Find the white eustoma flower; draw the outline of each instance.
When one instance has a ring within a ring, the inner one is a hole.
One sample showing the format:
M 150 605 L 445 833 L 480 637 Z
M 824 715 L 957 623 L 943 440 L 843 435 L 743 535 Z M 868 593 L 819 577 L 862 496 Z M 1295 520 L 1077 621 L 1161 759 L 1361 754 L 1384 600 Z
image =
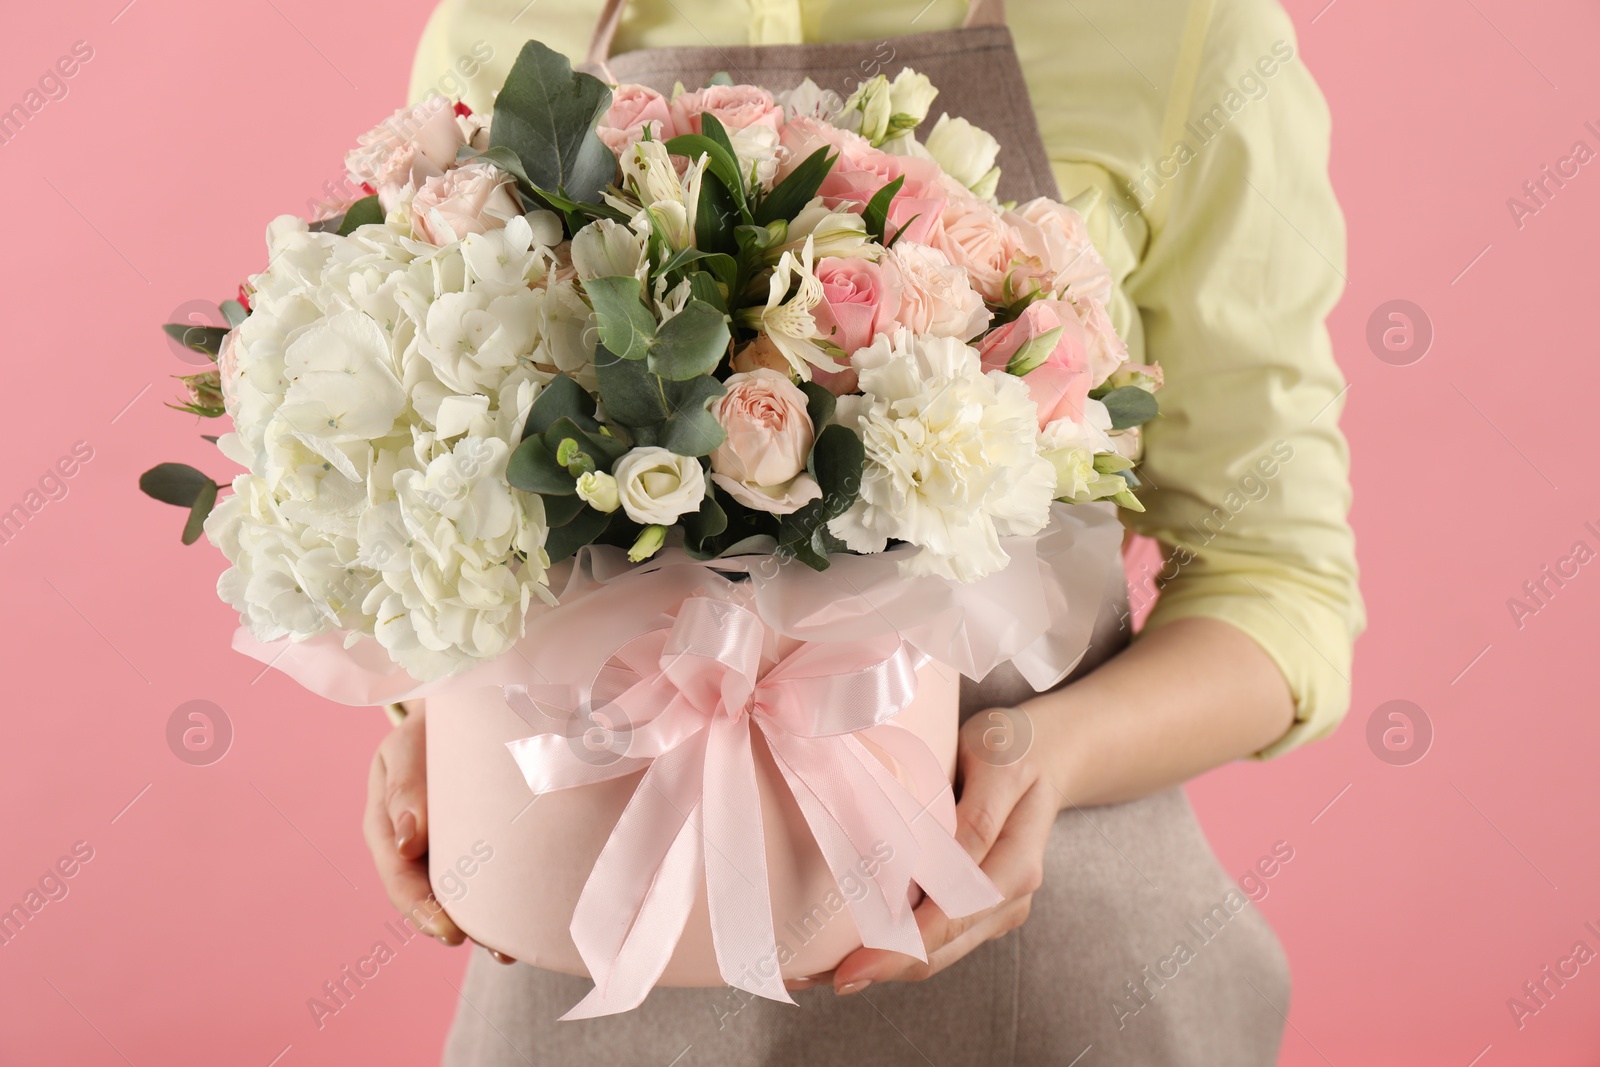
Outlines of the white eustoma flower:
M 672 525 L 684 514 L 698 511 L 706 494 L 706 474 L 697 459 L 676 454 L 664 448 L 648 446 L 633 448 L 613 465 L 612 475 L 616 481 L 621 506 L 629 518 L 641 524 Z
M 942 114 L 924 141 L 924 147 L 946 173 L 982 199 L 993 197 L 1000 172 L 995 162 L 1001 146 L 993 136 L 964 119 Z
M 920 124 L 926 117 L 933 102 L 939 91 L 932 83 L 928 76 L 907 67 L 901 69 L 889 86 L 891 112 L 896 115 L 904 115 L 915 124 Z
M 586 226 L 573 237 L 571 245 L 572 265 L 579 279 L 587 281 L 600 277 L 631 276 L 643 281 L 647 280 L 649 265 L 645 253 L 645 241 L 628 227 L 610 219 L 599 219 Z
M 1095 458 L 1098 454 L 1117 453 L 1116 443 L 1110 435 L 1111 417 L 1103 402 L 1090 398 L 1085 401 L 1082 423 L 1070 418 L 1057 419 L 1040 431 L 1040 452 L 1056 471 L 1055 499 L 1079 503 L 1109 497 L 1127 488 L 1127 482 L 1113 474 L 1104 474 L 1095 469 Z
M 1037 411 L 1022 380 L 999 371 L 984 373 L 976 350 L 954 338 L 916 337 L 903 330 L 880 338 L 852 357 L 864 396 L 838 408 L 835 419 L 860 433 L 867 453 L 859 498 L 845 514 L 829 523 L 829 530 L 857 552 L 882 552 L 891 538 L 920 546 L 922 551 L 901 565 L 906 576 L 937 575 L 967 582 L 1004 568 L 1009 558 L 999 543 L 1000 536 L 1037 534 L 1047 523 L 1055 482 L 1054 470 L 1038 453 Z

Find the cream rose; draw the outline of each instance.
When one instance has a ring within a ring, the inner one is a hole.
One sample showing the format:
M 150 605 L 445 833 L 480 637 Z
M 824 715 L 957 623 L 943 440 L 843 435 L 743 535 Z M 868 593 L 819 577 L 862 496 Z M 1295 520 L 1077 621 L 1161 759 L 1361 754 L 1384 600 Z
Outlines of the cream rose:
M 704 472 L 696 458 L 681 456 L 661 447 L 647 446 L 632 449 L 615 464 L 611 473 L 616 480 L 621 506 L 629 518 L 638 523 L 672 525 L 681 516 L 698 510 L 705 496 L 706 484 Z
M 821 496 L 820 486 L 804 469 L 815 436 L 804 393 L 782 373 L 767 368 L 732 375 L 725 381 L 726 393 L 711 404 L 710 412 L 726 432 L 726 440 L 710 456 L 713 482 L 747 507 L 774 514 L 789 514 Z
M 445 246 L 472 234 L 480 234 L 504 227 L 509 220 L 522 214 L 514 190 L 514 179 L 507 173 L 488 163 L 473 161 L 424 182 L 418 190 L 412 202 L 412 220 L 415 236 L 436 245 Z

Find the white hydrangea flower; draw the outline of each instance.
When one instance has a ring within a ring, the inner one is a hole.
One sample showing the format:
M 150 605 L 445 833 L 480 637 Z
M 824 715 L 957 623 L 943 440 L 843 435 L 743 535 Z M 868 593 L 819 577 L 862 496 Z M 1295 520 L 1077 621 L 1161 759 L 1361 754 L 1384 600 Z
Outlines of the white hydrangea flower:
M 855 552 L 882 552 L 891 538 L 918 545 L 924 550 L 901 565 L 906 576 L 933 575 L 969 582 L 1003 568 L 1009 559 L 998 541 L 1001 536 L 1035 534 L 1046 526 L 1056 480 L 1054 470 L 1038 453 L 1037 410 L 1020 378 L 1000 372 L 984 373 L 976 350 L 954 338 L 916 337 L 903 330 L 879 338 L 852 358 L 865 396 L 841 399 L 835 419 L 861 433 L 867 456 L 858 500 L 828 527 Z

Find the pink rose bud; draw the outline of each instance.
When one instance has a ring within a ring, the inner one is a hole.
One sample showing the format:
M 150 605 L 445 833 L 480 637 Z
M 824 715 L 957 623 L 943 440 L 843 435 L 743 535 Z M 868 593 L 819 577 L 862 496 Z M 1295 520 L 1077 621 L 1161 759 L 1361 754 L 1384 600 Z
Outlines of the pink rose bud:
M 1038 300 L 1029 305 L 1016 320 L 998 327 L 982 338 L 977 345 L 985 370 L 1020 373 L 1038 409 L 1039 428 L 1065 417 L 1081 423 L 1092 382 L 1087 332 L 1069 302 Z
M 643 139 L 644 131 L 648 129 L 652 140 L 661 141 L 669 140 L 679 132 L 674 125 L 667 101 L 661 94 L 645 86 L 634 84 L 620 84 L 613 92 L 611 105 L 599 120 L 597 132 L 602 141 L 615 153 L 620 156 L 634 144 Z
M 783 374 L 766 368 L 732 375 L 725 381 L 726 393 L 711 404 L 710 411 L 726 432 L 726 440 L 709 456 L 713 482 L 743 505 L 774 514 L 789 514 L 822 495 L 818 484 L 804 469 L 815 437 L 808 411 L 806 395 Z
M 901 302 L 901 287 L 898 273 L 891 264 L 872 262 L 864 259 L 827 257 L 817 261 L 814 272 L 822 285 L 823 299 L 813 310 L 813 316 L 822 338 L 836 345 L 849 355 L 870 344 L 878 334 L 891 331 L 895 325 Z

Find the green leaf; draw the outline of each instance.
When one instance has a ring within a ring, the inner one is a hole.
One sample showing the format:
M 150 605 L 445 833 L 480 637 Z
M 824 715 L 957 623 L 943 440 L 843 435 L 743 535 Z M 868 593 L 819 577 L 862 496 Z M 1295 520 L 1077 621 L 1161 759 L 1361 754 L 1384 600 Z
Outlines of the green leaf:
M 670 411 L 660 426 L 657 444 L 680 455 L 695 457 L 708 455 L 725 441 L 725 431 L 707 409 L 712 401 L 725 394 L 725 386 L 713 377 L 708 375 L 681 381 L 659 380 Z
M 384 222 L 386 215 L 379 201 L 379 197 L 375 194 L 352 203 L 347 210 L 336 232 L 341 236 L 348 236 L 360 225 L 380 224 Z
M 835 543 L 825 536 L 825 524 L 850 508 L 859 493 L 865 450 L 860 438 L 849 428 L 836 424 L 827 427 L 817 436 L 807 468 L 818 481 L 824 495 L 790 515 L 782 517 L 779 535 L 780 548 L 816 569 L 826 568 L 828 545 Z
M 164 332 L 170 337 L 191 350 L 208 355 L 214 362 L 218 356 L 223 340 L 231 330 L 225 328 L 206 325 L 197 325 L 182 323 L 170 323 L 163 326 Z
M 688 548 L 692 554 L 703 554 L 708 547 L 707 543 L 725 532 L 729 526 L 727 514 L 717 501 L 714 492 L 708 491 L 699 510 L 694 513 L 683 516 L 681 521 L 685 532 Z
M 1135 386 L 1125 386 L 1109 391 L 1102 399 L 1110 414 L 1113 429 L 1125 429 L 1141 425 L 1159 414 L 1159 403 L 1152 394 Z
M 644 361 L 625 360 L 602 345 L 595 352 L 595 367 L 601 401 L 604 405 L 609 418 L 631 429 L 655 426 L 665 417 L 656 377 L 648 373 Z
M 740 220 L 739 211 L 726 187 L 716 181 L 702 182 L 695 223 L 695 241 L 699 248 L 729 255 L 736 251 L 735 228 Z
M 602 343 L 612 352 L 625 359 L 642 360 L 647 356 L 657 331 L 655 316 L 643 303 L 643 285 L 637 278 L 630 276 L 612 276 L 593 279 L 584 283 L 584 288 L 596 313 Z
M 204 522 L 211 511 L 216 501 L 219 487 L 208 478 L 206 482 L 201 488 L 193 503 L 181 536 L 182 543 L 186 545 L 195 543 L 203 533 Z
M 564 525 L 573 520 L 588 504 L 575 493 L 571 496 L 549 495 L 541 496 L 545 513 L 545 523 L 552 528 Z
M 825 146 L 816 150 L 771 190 L 756 209 L 754 215 L 755 223 L 763 226 L 778 220 L 790 221 L 815 197 L 820 186 L 837 160 L 837 155 L 829 155 L 831 149 Z
M 604 83 L 590 74 L 573 71 L 566 57 L 533 39 L 524 45 L 496 99 L 490 133 L 490 145 L 507 147 L 521 160 L 526 176 L 536 188 L 557 192 L 578 202 L 595 201 L 616 173 L 616 158 L 595 133 L 595 123 L 610 104 L 611 92 Z
M 603 513 L 585 506 L 575 517 L 565 524 L 550 529 L 545 542 L 545 550 L 552 564 L 562 561 L 572 556 L 582 547 L 592 543 L 604 534 L 614 519 L 621 512 Z
M 214 500 L 215 484 L 210 477 L 198 470 L 185 464 L 168 462 L 159 464 L 143 473 L 139 480 L 139 488 L 147 495 L 164 503 L 191 509 L 208 485 L 212 487 Z
M 237 299 L 229 299 L 222 302 L 219 309 L 230 327 L 237 327 L 248 318 L 249 312 Z
M 595 420 L 596 404 L 592 396 L 571 378 L 563 374 L 557 374 L 539 393 L 529 411 L 522 437 L 544 434 L 557 419 L 570 418 L 591 432 L 599 427 Z
M 888 183 L 870 198 L 862 213 L 862 217 L 870 236 L 879 243 L 884 243 L 888 210 L 894 197 L 904 183 L 904 177 L 900 176 Z
M 616 438 L 599 433 L 597 426 L 592 430 L 570 418 L 564 417 L 557 420 L 547 428 L 543 435 L 546 448 L 559 461 L 556 450 L 563 439 L 571 439 L 577 442 L 579 449 L 589 455 L 596 463 L 598 469 L 608 470 L 613 463 L 628 451 L 628 446 Z
M 724 286 L 731 288 L 735 275 L 730 273 L 728 281 L 723 282 L 710 271 L 696 270 L 688 275 L 691 297 L 710 305 L 724 315 L 728 312 L 726 292 Z M 731 257 L 717 256 L 718 261 L 725 260 L 730 271 L 736 271 L 736 265 Z
M 833 393 L 825 387 L 814 381 L 805 381 L 800 387 L 807 397 L 807 413 L 815 430 L 819 430 L 829 424 L 835 411 L 837 399 Z
M 712 115 L 706 114 L 701 117 L 706 133 L 680 135 L 665 142 L 669 153 L 695 160 L 704 153 L 708 158 L 707 173 L 725 187 L 742 219 L 747 214 L 745 188 L 736 155 L 727 141 L 726 133 Z M 722 135 L 720 141 L 710 133 L 713 128 Z
M 566 469 L 557 463 L 553 454 L 540 437 L 528 437 L 519 444 L 509 459 L 506 476 L 509 484 L 518 489 L 543 494 L 563 496 L 576 494 L 575 479 Z
M 1019 348 L 1008 361 L 1006 368 L 1007 373 L 1017 376 L 1023 376 L 1042 365 L 1054 351 L 1064 330 L 1064 326 L 1059 326 L 1035 336 Z
M 661 325 L 648 353 L 648 367 L 651 372 L 674 381 L 682 381 L 710 374 L 716 370 L 727 350 L 731 337 L 725 314 L 707 302 L 692 297 L 680 312 Z

